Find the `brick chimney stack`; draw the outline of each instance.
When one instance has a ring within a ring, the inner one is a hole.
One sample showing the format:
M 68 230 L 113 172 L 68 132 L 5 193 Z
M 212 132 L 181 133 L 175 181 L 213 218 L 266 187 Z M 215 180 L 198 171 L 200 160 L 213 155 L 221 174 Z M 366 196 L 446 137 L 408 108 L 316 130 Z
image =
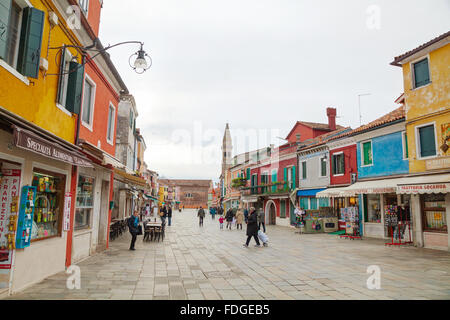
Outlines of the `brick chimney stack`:
M 328 120 L 329 127 L 331 131 L 335 131 L 336 129 L 336 122 L 337 112 L 336 108 L 327 108 L 327 112 Z

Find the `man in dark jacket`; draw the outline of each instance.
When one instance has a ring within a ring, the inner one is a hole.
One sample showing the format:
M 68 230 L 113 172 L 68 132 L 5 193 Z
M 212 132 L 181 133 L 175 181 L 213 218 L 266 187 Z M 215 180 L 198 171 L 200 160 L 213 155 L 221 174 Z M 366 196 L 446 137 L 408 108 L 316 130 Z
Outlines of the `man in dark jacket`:
M 201 206 L 198 212 L 199 222 L 199 226 L 202 227 L 203 227 L 203 222 L 206 214 L 205 213 L 204 209 Z
M 218 215 L 221 216 L 224 214 L 224 211 L 222 207 L 219 207 L 218 210 Z
M 249 244 L 252 237 L 255 239 L 256 243 L 256 247 L 260 247 L 260 243 L 258 237 L 258 229 L 257 220 L 258 220 L 257 216 L 256 209 L 252 207 L 250 210 L 250 213 L 248 218 L 247 229 L 247 240 L 245 245 L 244 243 L 244 247 L 248 247 Z
M 244 211 L 244 216 L 245 222 L 247 225 L 248 221 L 249 211 L 246 209 Z
M 227 229 L 232 229 L 232 225 L 233 217 L 234 217 L 232 208 L 231 208 L 227 210 L 226 216 L 225 218 L 227 222 Z
M 130 234 L 131 232 L 132 238 L 130 246 L 130 250 L 135 251 L 135 244 L 139 230 L 138 228 L 139 224 L 139 216 L 138 211 L 135 211 L 133 216 L 132 216 L 129 218 L 128 218 L 127 222 L 129 229 Z
M 168 222 L 168 226 L 171 226 L 172 216 L 172 208 L 173 207 L 169 206 L 167 212 Z

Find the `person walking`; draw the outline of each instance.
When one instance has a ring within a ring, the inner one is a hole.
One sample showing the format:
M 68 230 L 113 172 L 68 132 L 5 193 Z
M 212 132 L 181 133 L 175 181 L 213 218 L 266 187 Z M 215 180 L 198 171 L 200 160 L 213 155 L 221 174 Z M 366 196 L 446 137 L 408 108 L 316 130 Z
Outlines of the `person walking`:
M 127 222 L 129 230 L 132 236 L 132 238 L 129 251 L 130 250 L 133 251 L 135 251 L 135 244 L 137 237 L 137 236 L 139 233 L 139 215 L 138 211 L 135 211 L 133 216 L 132 216 L 129 218 L 128 218 Z
M 204 209 L 201 206 L 198 212 L 199 222 L 199 226 L 202 227 L 203 227 L 203 222 L 206 214 L 205 213 Z
M 256 243 L 256 247 L 260 247 L 261 246 L 258 238 L 258 227 L 257 222 L 258 218 L 257 214 L 256 209 L 252 207 L 250 210 L 247 227 L 247 240 L 245 244 L 244 243 L 244 247 L 248 248 L 250 241 L 252 237 L 255 239 Z
M 258 215 L 258 230 L 262 229 L 261 228 L 261 224 L 263 227 L 264 233 L 266 233 L 265 218 L 265 214 L 263 209 L 260 209 Z
M 227 222 L 227 227 L 225 228 L 232 230 L 233 215 L 233 211 L 231 207 L 229 210 L 228 208 L 225 218 Z
M 215 220 L 215 216 L 217 212 L 216 213 L 216 208 L 214 207 L 213 206 L 211 210 L 212 220 Z
M 248 219 L 249 213 L 248 209 L 245 209 L 244 212 L 245 223 L 247 224 L 248 223 Z
M 237 230 L 241 229 L 241 230 L 243 229 L 243 225 L 244 217 L 243 209 L 241 206 L 237 211 L 236 216 L 236 220 Z
M 172 208 L 173 207 L 169 206 L 167 212 L 168 222 L 168 226 L 171 226 L 172 218 Z
M 222 207 L 220 206 L 217 211 L 217 213 L 219 216 L 223 216 L 224 215 L 224 211 Z

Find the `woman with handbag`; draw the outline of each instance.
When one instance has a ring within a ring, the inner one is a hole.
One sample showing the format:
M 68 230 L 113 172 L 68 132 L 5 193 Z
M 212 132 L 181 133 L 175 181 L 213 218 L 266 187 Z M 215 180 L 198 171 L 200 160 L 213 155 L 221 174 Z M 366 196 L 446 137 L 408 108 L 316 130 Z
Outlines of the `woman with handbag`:
M 138 235 L 142 235 L 142 227 L 139 223 L 139 215 L 138 211 L 135 211 L 133 216 L 130 217 L 127 222 L 132 238 L 130 246 L 130 250 L 135 251 L 135 243 Z

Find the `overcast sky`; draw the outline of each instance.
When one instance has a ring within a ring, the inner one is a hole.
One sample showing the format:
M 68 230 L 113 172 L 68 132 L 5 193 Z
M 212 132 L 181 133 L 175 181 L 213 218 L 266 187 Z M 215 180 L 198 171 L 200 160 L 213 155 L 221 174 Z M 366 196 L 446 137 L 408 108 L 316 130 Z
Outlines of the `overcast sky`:
M 354 128 L 359 127 L 358 94 L 372 93 L 362 98 L 362 111 L 363 123 L 369 122 L 397 108 L 394 101 L 403 91 L 401 68 L 388 65 L 394 58 L 449 30 L 450 0 L 384 0 L 313 1 L 291 0 L 104 0 L 100 37 L 104 45 L 130 40 L 145 41 L 145 48 L 153 60 L 153 67 L 143 75 L 136 74 L 128 67 L 128 57 L 139 48 L 132 45 L 111 49 L 110 54 L 127 86 L 136 99 L 139 113 L 137 124 L 141 129 L 147 144 L 146 161 L 150 169 L 158 171 L 164 177 L 181 178 L 217 179 L 220 174 L 222 140 L 225 124 L 229 121 L 235 139 L 233 155 L 273 143 L 279 145 L 293 127 L 297 120 L 327 123 L 326 107 L 338 108 L 338 124 Z M 243 143 L 244 132 L 258 132 L 258 141 Z

